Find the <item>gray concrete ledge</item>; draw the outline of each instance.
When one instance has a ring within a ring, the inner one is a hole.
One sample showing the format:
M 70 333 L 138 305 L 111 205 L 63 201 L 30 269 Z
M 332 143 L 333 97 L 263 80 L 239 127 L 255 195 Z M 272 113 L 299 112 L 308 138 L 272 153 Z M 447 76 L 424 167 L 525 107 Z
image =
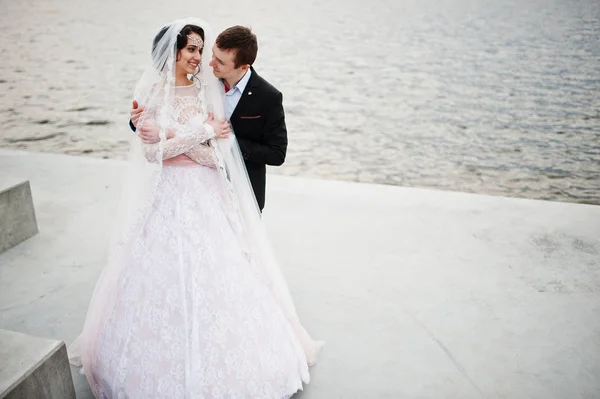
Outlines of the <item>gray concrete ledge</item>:
M 25 181 L 0 192 L 0 254 L 25 240 L 38 233 L 38 230 L 32 197 L 29 181 Z
M 5 330 L 0 330 L 0 399 L 75 399 L 75 393 L 65 343 L 59 341 L 40 338 Z

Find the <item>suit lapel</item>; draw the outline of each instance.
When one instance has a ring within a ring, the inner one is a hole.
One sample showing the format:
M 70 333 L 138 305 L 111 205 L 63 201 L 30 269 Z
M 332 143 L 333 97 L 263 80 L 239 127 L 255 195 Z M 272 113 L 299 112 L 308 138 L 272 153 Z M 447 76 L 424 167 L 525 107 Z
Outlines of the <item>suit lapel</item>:
M 251 100 L 252 94 L 252 90 L 255 89 L 258 84 L 258 76 L 252 66 L 250 69 L 251 75 L 242 95 L 232 114 L 231 119 L 232 119 L 238 116 L 239 110 L 243 110 L 246 104 Z

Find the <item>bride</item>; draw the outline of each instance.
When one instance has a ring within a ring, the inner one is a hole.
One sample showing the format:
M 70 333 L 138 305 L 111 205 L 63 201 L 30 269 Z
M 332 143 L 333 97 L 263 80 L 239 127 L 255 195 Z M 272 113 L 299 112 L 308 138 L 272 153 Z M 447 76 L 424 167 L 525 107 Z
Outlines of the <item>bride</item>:
M 146 145 L 136 136 L 131 142 L 130 163 L 107 263 L 94 290 L 82 333 L 69 349 L 72 362 L 82 367 L 96 398 L 288 398 L 302 388 L 302 383 L 309 383 L 308 367 L 314 363 L 321 344 L 311 339 L 298 320 L 288 288 L 270 248 L 237 143 L 224 120 L 215 120 L 212 116 L 223 117 L 223 91 L 208 64 L 211 58 L 202 52 L 212 48 L 214 38 L 204 21 L 189 19 L 172 22 L 161 30 L 154 40 L 151 63 L 136 86 L 135 99 L 145 108 L 138 123 L 140 129 L 156 126 L 160 129 L 160 143 Z

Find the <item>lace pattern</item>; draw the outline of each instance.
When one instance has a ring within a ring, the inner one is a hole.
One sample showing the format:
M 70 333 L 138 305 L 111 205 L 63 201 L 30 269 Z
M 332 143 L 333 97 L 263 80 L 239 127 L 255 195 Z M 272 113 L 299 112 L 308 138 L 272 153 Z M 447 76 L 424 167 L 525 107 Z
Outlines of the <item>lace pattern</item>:
M 126 256 L 118 261 L 127 263 L 120 281 L 115 306 L 100 336 L 96 374 L 99 391 L 107 397 L 150 398 L 267 398 L 280 399 L 297 391 L 309 378 L 305 355 L 288 322 L 266 287 L 253 273 L 239 248 L 235 235 L 222 210 L 223 194 L 217 171 L 210 168 L 165 166 L 153 206 L 141 235 L 133 242 Z
M 174 88 L 173 97 L 168 100 L 160 100 L 156 102 L 161 105 L 160 109 L 149 109 L 144 119 L 144 124 L 167 126 L 175 131 L 175 137 L 170 139 L 162 138 L 160 142 L 155 144 L 143 144 L 146 158 L 152 162 L 162 162 L 162 160 L 169 159 L 184 153 L 197 162 L 206 166 L 214 166 L 214 157 L 210 148 L 203 148 L 199 146 L 214 137 L 214 132 L 210 126 L 204 124 L 207 116 L 203 102 L 203 92 L 201 84 L 194 84 L 189 86 Z

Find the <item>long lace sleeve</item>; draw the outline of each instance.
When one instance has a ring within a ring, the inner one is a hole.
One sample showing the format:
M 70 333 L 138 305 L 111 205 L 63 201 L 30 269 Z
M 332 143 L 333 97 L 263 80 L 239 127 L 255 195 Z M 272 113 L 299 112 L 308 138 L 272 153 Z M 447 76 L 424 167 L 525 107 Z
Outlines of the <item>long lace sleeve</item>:
M 166 140 L 166 133 L 163 129 L 160 134 L 160 142 L 153 144 L 143 144 L 144 149 L 147 159 L 151 161 L 162 161 L 190 151 L 211 139 L 215 136 L 214 131 L 210 125 L 204 123 L 205 119 L 199 115 L 189 120 L 190 121 L 180 129 L 175 132 L 175 137 Z
M 209 167 L 214 168 L 216 167 L 216 158 L 214 150 L 208 143 L 204 143 L 199 145 L 184 153 L 186 155 L 198 164 Z

